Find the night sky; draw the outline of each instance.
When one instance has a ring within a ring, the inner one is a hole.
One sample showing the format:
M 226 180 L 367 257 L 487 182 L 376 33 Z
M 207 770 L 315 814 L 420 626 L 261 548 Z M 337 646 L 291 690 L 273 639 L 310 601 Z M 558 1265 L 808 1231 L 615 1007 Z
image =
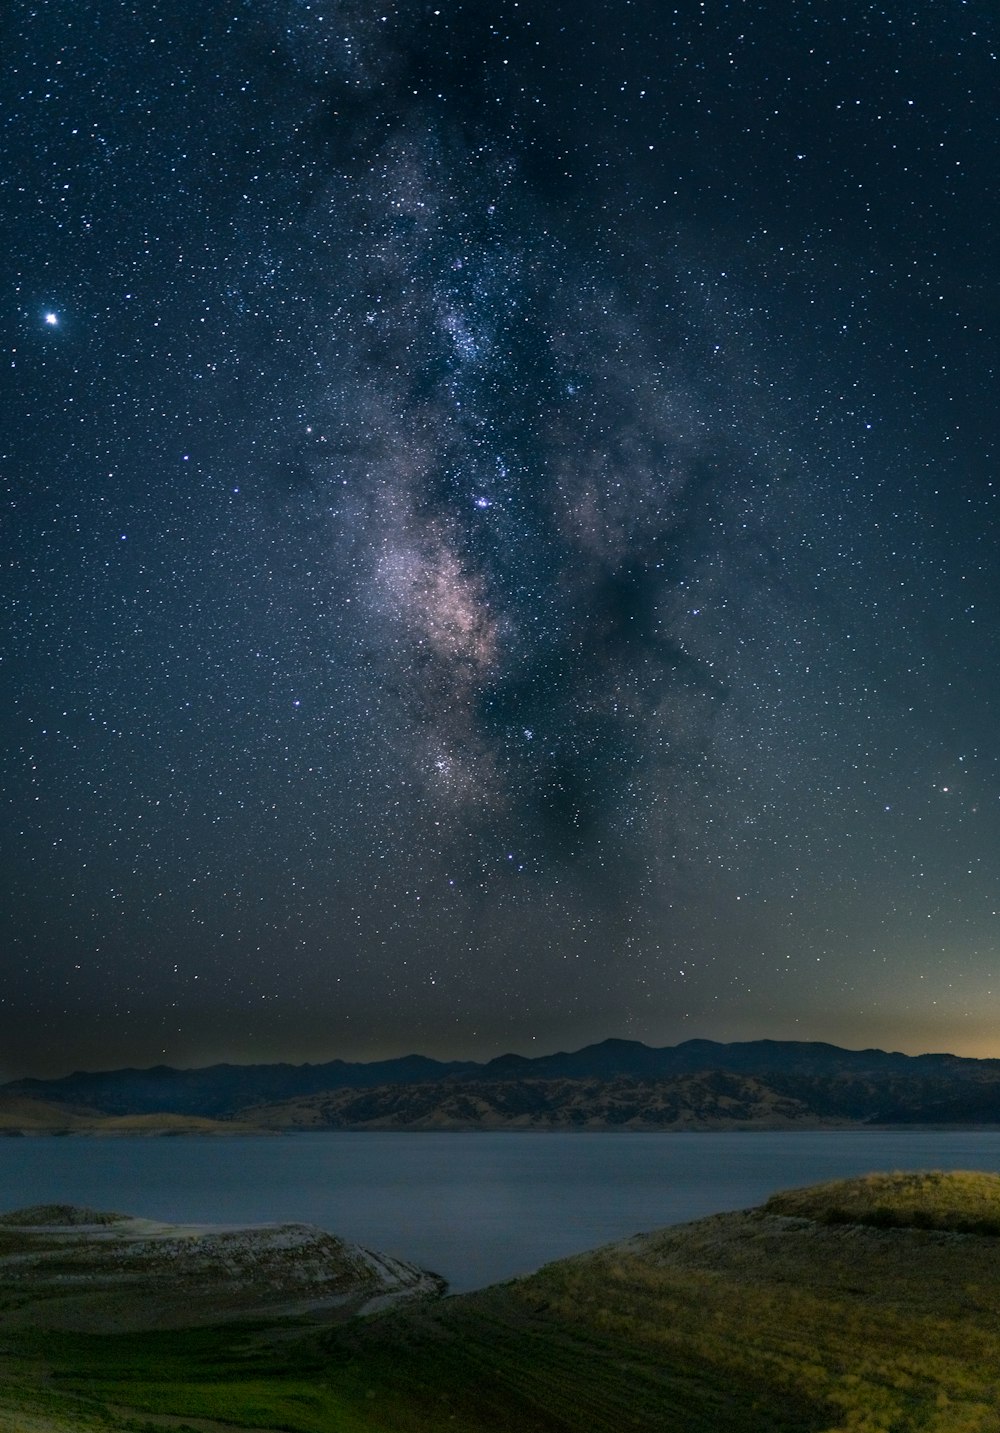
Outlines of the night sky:
M 12 0 L 5 12 L 0 175 L 3 831 L 0 927 L 0 1076 L 135 1064 L 540 1053 L 600 1039 L 787 1038 L 1000 1056 L 1000 555 L 997 532 L 1000 155 L 1000 20 L 990 0 L 910 4 L 819 0 L 400 0 Z

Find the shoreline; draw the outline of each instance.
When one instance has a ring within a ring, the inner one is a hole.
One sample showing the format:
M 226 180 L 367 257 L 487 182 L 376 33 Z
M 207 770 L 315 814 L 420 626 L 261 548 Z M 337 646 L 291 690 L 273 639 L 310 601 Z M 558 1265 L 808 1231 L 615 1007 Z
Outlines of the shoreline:
M 804 1122 L 792 1124 L 754 1124 L 726 1123 L 667 1127 L 607 1125 L 582 1128 L 554 1127 L 468 1126 L 305 1128 L 184 1129 L 173 1127 L 152 1127 L 143 1129 L 61 1128 L 56 1129 L 12 1128 L 0 1129 L 0 1139 L 78 1139 L 171 1138 L 226 1139 L 353 1135 L 507 1135 L 553 1135 L 578 1136 L 618 1134 L 624 1136 L 642 1135 L 763 1134 L 829 1133 L 834 1134 L 904 1132 L 1000 1133 L 1000 1122 L 914 1122 L 896 1123 L 824 1122 Z

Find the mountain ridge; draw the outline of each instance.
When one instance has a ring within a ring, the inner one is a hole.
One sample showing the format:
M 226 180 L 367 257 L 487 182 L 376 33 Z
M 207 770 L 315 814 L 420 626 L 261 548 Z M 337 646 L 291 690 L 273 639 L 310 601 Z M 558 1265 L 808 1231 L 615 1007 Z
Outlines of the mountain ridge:
M 874 1048 L 853 1050 L 823 1042 L 764 1040 L 726 1043 L 694 1038 L 673 1046 L 653 1047 L 640 1042 L 612 1037 L 574 1051 L 560 1051 L 535 1057 L 507 1053 L 488 1061 L 441 1061 L 417 1054 L 370 1062 L 331 1061 L 319 1064 L 219 1064 L 191 1069 L 162 1066 L 76 1073 L 49 1079 L 29 1077 L 0 1084 L 0 1097 L 43 1100 L 112 1116 L 170 1114 L 228 1120 L 251 1108 L 311 1099 L 340 1091 L 482 1084 L 496 1086 L 525 1081 L 629 1081 L 657 1084 L 692 1076 L 721 1073 L 780 1082 L 782 1096 L 794 1094 L 788 1082 L 816 1080 L 897 1081 L 934 1084 L 938 1104 L 946 1086 L 954 1086 L 959 1097 L 971 1086 L 1000 1085 L 1000 1061 L 938 1053 L 911 1055 Z

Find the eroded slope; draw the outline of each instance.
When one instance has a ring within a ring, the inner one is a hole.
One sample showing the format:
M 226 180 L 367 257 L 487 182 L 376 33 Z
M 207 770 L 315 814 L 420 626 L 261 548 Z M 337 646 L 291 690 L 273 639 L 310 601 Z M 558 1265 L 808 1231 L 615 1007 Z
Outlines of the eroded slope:
M 62 1205 L 36 1207 L 0 1216 L 0 1325 L 98 1331 L 182 1327 L 237 1318 L 308 1316 L 315 1318 L 341 1317 L 391 1301 L 441 1293 L 444 1281 L 412 1264 L 351 1244 L 317 1228 L 295 1223 L 242 1226 L 173 1224 Z

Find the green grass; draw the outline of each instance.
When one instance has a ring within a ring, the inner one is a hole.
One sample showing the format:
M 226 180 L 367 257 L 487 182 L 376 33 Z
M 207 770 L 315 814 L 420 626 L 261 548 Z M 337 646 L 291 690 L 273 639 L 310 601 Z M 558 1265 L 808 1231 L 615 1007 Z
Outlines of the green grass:
M 800 1190 L 785 1191 L 772 1197 L 764 1207 L 769 1212 L 809 1218 L 828 1224 L 863 1224 L 878 1227 L 922 1228 L 1000 1236 L 1000 1175 L 965 1171 L 928 1171 L 912 1173 L 872 1174 L 856 1179 L 836 1181 Z
M 552 1316 L 580 1319 L 631 1346 L 647 1365 L 674 1368 L 686 1361 L 702 1386 L 760 1391 L 762 1406 L 778 1406 L 794 1428 L 955 1432 L 1000 1429 L 1000 1346 L 994 1309 L 988 1318 L 947 1316 L 909 1300 L 913 1290 L 900 1284 L 898 1264 L 883 1272 L 874 1248 L 862 1247 L 821 1274 L 820 1287 L 810 1287 L 809 1272 L 820 1260 L 815 1240 L 771 1260 L 767 1235 L 753 1219 L 735 1217 L 729 1227 L 732 1248 L 719 1239 L 713 1260 L 724 1269 L 652 1266 L 644 1256 L 609 1255 L 582 1266 L 558 1266 L 540 1275 L 535 1289 L 546 1296 Z M 684 1429 L 708 1430 L 713 1424 L 694 1403 Z M 770 1241 L 788 1244 L 788 1230 L 772 1231 Z M 865 1259 L 877 1261 L 874 1276 L 866 1278 Z M 919 1251 L 912 1264 L 914 1285 L 919 1281 Z M 744 1240 L 756 1246 L 748 1260 Z
M 471 1433 L 557 1433 L 579 1428 L 591 1433 L 619 1433 L 622 1429 L 702 1428 L 718 1433 L 777 1433 L 821 1426 L 798 1405 L 789 1417 L 788 1390 L 723 1389 L 688 1357 L 664 1358 L 662 1349 L 638 1350 L 633 1339 L 544 1316 L 513 1287 L 408 1313 L 362 1322 L 352 1328 L 276 1345 L 256 1330 L 235 1341 L 230 1330 L 199 1330 L 180 1335 L 103 1336 L 63 1335 L 43 1349 L 56 1388 L 141 1414 L 169 1414 L 305 1433 L 433 1433 L 450 1426 Z
M 23 1432 L 6 1410 L 22 1398 L 24 1433 L 143 1429 L 145 1418 L 163 1414 L 294 1433 L 735 1433 L 1000 1433 L 1000 1239 L 980 1234 L 1000 1182 L 994 1175 L 873 1176 L 779 1196 L 757 1212 L 719 1216 L 551 1265 L 532 1277 L 471 1295 L 413 1306 L 336 1327 L 245 1325 L 120 1336 L 6 1329 L 0 1383 L 0 1431 Z

